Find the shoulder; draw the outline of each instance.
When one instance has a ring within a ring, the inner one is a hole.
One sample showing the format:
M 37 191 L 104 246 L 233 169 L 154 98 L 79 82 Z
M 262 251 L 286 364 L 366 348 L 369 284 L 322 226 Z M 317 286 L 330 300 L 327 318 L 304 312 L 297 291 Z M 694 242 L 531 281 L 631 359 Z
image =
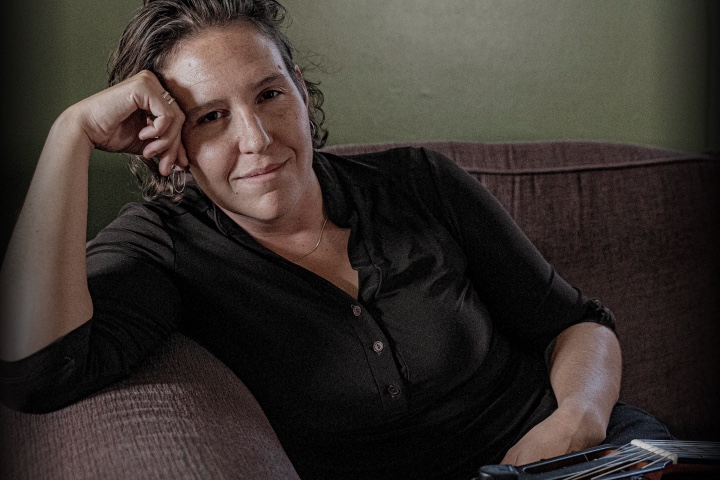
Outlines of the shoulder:
M 132 202 L 123 206 L 115 219 L 98 233 L 96 237 L 89 242 L 89 246 L 111 243 L 140 241 L 169 242 L 172 230 L 176 229 L 176 224 L 185 222 L 188 217 L 202 217 L 211 207 L 206 199 L 195 185 L 188 185 L 188 189 L 181 201 L 177 202 L 167 199 L 161 199 L 151 202 Z
M 106 272 L 112 265 L 128 265 L 136 261 L 148 262 L 158 264 L 169 264 L 173 262 L 174 252 L 173 241 L 166 229 L 162 211 L 158 209 L 152 204 L 129 203 L 123 207 L 117 218 L 99 232 L 87 245 L 88 275 L 92 276 L 100 272 Z
M 156 236 L 165 231 L 165 224 L 169 213 L 169 209 L 162 205 L 154 203 L 138 203 L 132 202 L 123 206 L 118 215 L 113 221 L 100 231 L 96 237 L 89 242 L 89 246 L 111 242 L 120 242 L 129 240 L 130 237 L 140 235 L 149 235 Z
M 357 155 L 337 155 L 330 153 L 322 153 L 316 156 L 316 170 L 329 204 L 336 202 L 362 210 L 377 212 L 382 211 L 386 215 L 396 218 L 418 215 L 429 215 L 436 218 L 442 218 L 446 216 L 444 211 L 446 207 L 442 189 L 444 182 L 439 178 L 444 174 L 438 165 L 452 165 L 451 161 L 436 152 L 420 148 L 403 147 Z
M 392 181 L 394 185 L 399 186 L 404 184 L 409 185 L 419 181 L 424 182 L 439 174 L 447 168 L 452 168 L 453 162 L 446 157 L 434 151 L 423 148 L 407 147 L 398 147 L 385 150 L 359 154 L 347 155 L 339 155 L 328 152 L 320 152 L 320 157 L 324 159 L 329 167 L 343 180 L 354 185 L 359 185 L 369 182 L 374 183 L 385 180 Z
M 178 202 L 163 199 L 153 202 L 131 202 L 122 207 L 117 217 L 99 232 L 87 245 L 88 266 L 92 266 L 99 263 L 104 263 L 111 259 L 122 257 L 129 261 L 133 259 L 147 261 L 154 263 L 172 263 L 174 255 L 174 244 L 173 225 L 179 222 L 182 217 L 187 215 L 189 202 L 184 201 Z

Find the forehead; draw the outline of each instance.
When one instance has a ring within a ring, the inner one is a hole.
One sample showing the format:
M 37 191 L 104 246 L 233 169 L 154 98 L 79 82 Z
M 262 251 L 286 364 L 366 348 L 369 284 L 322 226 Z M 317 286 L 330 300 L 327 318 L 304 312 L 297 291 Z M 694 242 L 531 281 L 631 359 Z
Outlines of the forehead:
M 238 23 L 228 26 L 207 29 L 177 43 L 163 63 L 162 74 L 169 87 L 188 89 L 210 83 L 234 83 L 251 82 L 258 76 L 280 73 L 284 75 L 289 75 L 282 56 L 274 42 L 249 23 Z

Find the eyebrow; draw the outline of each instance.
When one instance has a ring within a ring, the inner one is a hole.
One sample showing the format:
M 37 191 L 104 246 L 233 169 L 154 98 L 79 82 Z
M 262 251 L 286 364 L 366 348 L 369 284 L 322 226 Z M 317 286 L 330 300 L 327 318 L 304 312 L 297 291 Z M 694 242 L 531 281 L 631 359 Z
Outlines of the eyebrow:
M 192 118 L 200 112 L 207 109 L 211 109 L 215 106 L 224 102 L 217 100 L 210 100 L 210 101 L 200 104 L 190 109 L 186 114 L 186 118 Z M 264 77 L 260 80 L 252 84 L 250 88 L 252 90 L 257 90 L 286 76 L 280 73 L 274 73 Z

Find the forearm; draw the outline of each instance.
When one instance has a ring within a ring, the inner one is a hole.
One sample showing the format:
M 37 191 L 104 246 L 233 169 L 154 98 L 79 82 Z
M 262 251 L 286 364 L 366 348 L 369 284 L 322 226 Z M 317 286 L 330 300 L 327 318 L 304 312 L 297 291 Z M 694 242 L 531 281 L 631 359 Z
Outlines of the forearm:
M 578 449 L 603 441 L 611 412 L 619 397 L 621 374 L 621 355 L 619 343 L 614 333 L 609 329 L 599 324 L 587 322 L 575 325 L 567 329 L 558 336 L 551 362 L 550 378 L 552 387 L 558 403 L 558 411 L 567 421 L 576 422 Z
M 0 357 L 7 361 L 17 360 L 34 353 L 92 318 L 93 309 L 86 278 L 85 247 L 88 201 L 88 163 L 94 147 L 111 152 L 122 152 L 159 158 L 159 170 L 167 176 L 175 164 L 183 168 L 189 164 L 180 138 L 185 116 L 174 101 L 169 101 L 161 94 L 163 87 L 152 72 L 142 71 L 133 76 L 68 108 L 53 125 L 40 158 L 25 202 L 9 245 L 0 274 L 0 339 Z
M 501 463 L 521 465 L 591 447 L 601 443 L 605 436 L 610 415 L 619 395 L 621 368 L 621 360 L 619 344 L 613 332 L 602 325 L 588 322 L 575 325 L 566 329 L 558 336 L 551 361 L 550 379 L 553 390 L 558 402 L 558 407 L 548 418 L 536 425 L 509 450 Z
M 92 318 L 92 304 L 87 286 L 85 260 L 85 244 L 87 221 L 88 165 L 93 146 L 67 110 L 55 123 L 51 129 L 42 152 L 30 187 L 7 249 L 0 273 L 0 317 L 2 330 L 0 352 L 3 360 L 9 361 L 25 358 Z

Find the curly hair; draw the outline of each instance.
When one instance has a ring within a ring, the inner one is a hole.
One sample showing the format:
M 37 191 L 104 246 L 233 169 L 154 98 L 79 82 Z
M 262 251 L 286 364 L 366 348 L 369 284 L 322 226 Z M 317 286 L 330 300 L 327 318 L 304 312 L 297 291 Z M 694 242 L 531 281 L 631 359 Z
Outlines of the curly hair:
M 296 74 L 294 68 L 294 48 L 282 29 L 287 11 L 281 4 L 274 0 L 144 0 L 142 6 L 128 24 L 108 63 L 110 87 L 144 70 L 148 70 L 154 73 L 162 80 L 161 72 L 165 61 L 178 43 L 211 28 L 220 28 L 243 22 L 253 26 L 275 44 L 281 55 L 286 68 L 298 89 L 302 91 L 303 79 Z M 130 155 L 130 168 L 140 183 L 143 196 L 148 202 L 163 197 L 168 197 L 178 200 L 181 195 L 175 191 L 169 178 L 159 174 L 158 158 L 147 158 L 137 155 Z M 312 126 L 312 142 L 314 148 L 322 148 L 329 134 L 324 126 L 325 115 L 322 106 L 324 98 L 317 84 L 305 80 L 310 102 L 309 119 Z

